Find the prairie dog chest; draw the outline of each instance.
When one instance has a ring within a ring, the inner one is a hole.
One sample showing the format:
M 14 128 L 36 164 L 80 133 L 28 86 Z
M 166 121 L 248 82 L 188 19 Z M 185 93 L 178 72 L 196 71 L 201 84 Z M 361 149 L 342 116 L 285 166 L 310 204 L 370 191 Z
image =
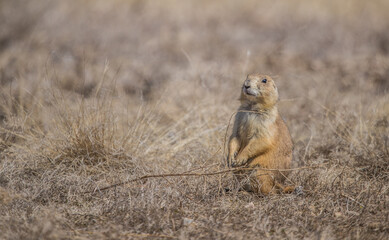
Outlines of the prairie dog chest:
M 251 139 L 270 138 L 274 137 L 275 131 L 275 117 L 272 115 L 252 113 L 240 113 L 236 119 L 236 124 L 237 136 L 240 141 L 242 146 L 245 146 Z
M 238 134 L 243 141 L 248 140 L 254 137 L 259 137 L 261 130 L 262 127 L 263 129 L 263 122 L 260 115 L 253 113 L 243 113 L 237 118 L 238 130 Z

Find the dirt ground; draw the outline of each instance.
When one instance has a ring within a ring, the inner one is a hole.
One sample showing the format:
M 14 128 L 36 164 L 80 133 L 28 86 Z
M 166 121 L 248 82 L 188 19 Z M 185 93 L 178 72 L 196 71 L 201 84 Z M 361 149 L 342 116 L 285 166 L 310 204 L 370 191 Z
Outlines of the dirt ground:
M 389 239 L 389 2 L 385 0 L 364 1 L 360 0 L 220 1 L 67 0 L 0 0 L 0 239 Z M 247 74 L 254 72 L 268 74 L 274 77 L 280 93 L 279 109 L 289 128 L 294 142 L 293 168 L 285 183 L 301 186 L 299 193 L 265 196 L 239 191 L 239 184 L 225 164 L 224 146 L 230 118 L 239 106 L 240 87 Z

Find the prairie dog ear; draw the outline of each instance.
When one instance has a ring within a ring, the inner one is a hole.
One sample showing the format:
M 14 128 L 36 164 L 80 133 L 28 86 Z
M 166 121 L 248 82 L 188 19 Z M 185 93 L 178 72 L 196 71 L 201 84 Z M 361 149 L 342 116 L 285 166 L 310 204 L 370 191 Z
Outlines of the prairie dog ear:
M 273 81 L 273 86 L 278 96 L 278 89 L 274 82 Z
M 272 83 L 275 90 L 277 96 L 277 100 L 279 100 L 279 95 L 277 87 L 274 82 Z

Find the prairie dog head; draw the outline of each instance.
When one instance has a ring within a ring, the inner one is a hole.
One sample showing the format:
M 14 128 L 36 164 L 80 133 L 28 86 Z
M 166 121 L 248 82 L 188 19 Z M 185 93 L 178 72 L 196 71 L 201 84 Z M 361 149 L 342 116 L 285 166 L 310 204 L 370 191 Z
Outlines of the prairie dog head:
M 242 89 L 240 100 L 242 104 L 246 104 L 253 105 L 251 104 L 259 105 L 260 108 L 264 109 L 268 109 L 273 107 L 277 103 L 278 99 L 278 91 L 273 79 L 269 75 L 253 74 L 249 74 L 243 84 Z

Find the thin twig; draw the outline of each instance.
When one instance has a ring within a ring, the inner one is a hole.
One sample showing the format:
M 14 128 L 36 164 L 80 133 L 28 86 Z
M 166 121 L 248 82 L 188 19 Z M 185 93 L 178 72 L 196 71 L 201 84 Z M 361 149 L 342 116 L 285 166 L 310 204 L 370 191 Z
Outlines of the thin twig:
M 340 195 L 346 198 L 347 198 L 352 201 L 360 205 L 361 207 L 365 208 L 365 205 L 359 202 L 350 196 L 344 193 L 340 193 Z
M 317 165 L 319 166 L 309 166 L 297 168 L 287 169 L 270 169 L 257 167 L 253 168 L 245 168 L 245 167 L 229 169 L 214 172 L 200 173 L 176 173 L 160 174 L 156 174 L 146 175 L 136 178 L 121 182 L 116 183 L 102 188 L 96 189 L 92 191 L 87 191 L 83 193 L 92 193 L 96 191 L 96 190 L 101 191 L 102 191 L 124 185 L 129 183 L 138 181 L 151 178 L 156 178 L 177 177 L 187 177 L 194 176 L 192 177 L 209 176 L 216 175 L 245 170 L 243 171 L 255 170 L 272 171 L 285 172 L 298 170 L 309 169 L 318 168 L 323 166 L 321 165 Z
M 129 237 L 144 238 L 159 238 L 157 239 L 165 238 L 170 238 L 174 239 L 178 238 L 178 237 L 166 235 L 160 234 L 151 234 L 143 233 L 139 234 L 135 233 L 126 233 L 122 235 Z

